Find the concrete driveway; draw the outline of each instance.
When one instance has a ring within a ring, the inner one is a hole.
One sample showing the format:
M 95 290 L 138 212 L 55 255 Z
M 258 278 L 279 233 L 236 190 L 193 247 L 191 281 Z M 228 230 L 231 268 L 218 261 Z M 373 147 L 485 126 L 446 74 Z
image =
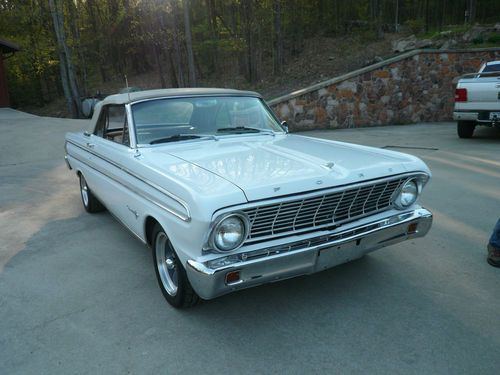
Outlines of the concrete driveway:
M 487 265 L 485 260 L 487 239 L 500 213 L 500 130 L 479 129 L 475 138 L 467 140 L 458 139 L 453 123 L 427 124 L 333 131 L 316 131 L 305 134 L 381 147 L 387 146 L 420 156 L 429 164 L 435 175 L 420 201 L 436 215 L 434 225 L 427 237 L 380 250 L 362 259 L 312 276 L 302 277 L 225 296 L 184 311 L 175 310 L 165 302 L 156 283 L 150 252 L 107 213 L 87 215 L 81 205 L 76 177 L 63 164 L 63 138 L 65 132 L 86 128 L 87 121 L 42 118 L 0 109 L 0 374 L 227 373 L 335 373 L 498 374 L 500 363 L 500 270 Z

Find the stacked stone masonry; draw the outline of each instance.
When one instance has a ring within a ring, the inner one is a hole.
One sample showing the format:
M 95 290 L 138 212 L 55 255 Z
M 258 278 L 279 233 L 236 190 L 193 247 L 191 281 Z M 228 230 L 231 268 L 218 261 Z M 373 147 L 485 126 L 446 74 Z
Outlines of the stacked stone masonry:
M 452 119 L 455 86 L 459 76 L 468 73 L 476 72 L 483 62 L 500 59 L 500 49 L 496 48 L 489 50 L 446 51 L 417 50 L 359 70 L 268 102 L 281 120 L 286 120 L 293 131 L 316 129 L 350 128 L 355 127 L 441 121 L 448 121 Z

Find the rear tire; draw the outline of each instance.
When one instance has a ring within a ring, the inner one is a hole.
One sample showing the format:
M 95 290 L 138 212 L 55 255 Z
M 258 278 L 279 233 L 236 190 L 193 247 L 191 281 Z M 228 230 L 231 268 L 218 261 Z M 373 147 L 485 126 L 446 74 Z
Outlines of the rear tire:
M 459 137 L 462 138 L 471 138 L 473 134 L 476 124 L 474 121 L 458 121 L 457 124 L 457 132 Z
M 80 182 L 80 191 L 83 205 L 85 209 L 88 213 L 94 213 L 101 212 L 105 210 L 105 208 L 92 192 L 88 186 L 84 177 L 81 173 L 79 176 Z
M 153 230 L 152 243 L 153 257 L 154 265 L 158 283 L 163 295 L 169 304 L 176 308 L 187 308 L 195 305 L 201 300 L 192 287 L 187 277 L 186 271 L 179 260 L 175 251 L 163 228 L 157 223 Z

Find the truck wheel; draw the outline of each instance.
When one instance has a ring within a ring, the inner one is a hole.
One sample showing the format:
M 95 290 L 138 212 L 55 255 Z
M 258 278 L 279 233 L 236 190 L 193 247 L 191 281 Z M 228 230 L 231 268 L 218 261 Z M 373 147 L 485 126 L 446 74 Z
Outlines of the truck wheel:
M 171 243 L 162 227 L 157 223 L 153 231 L 153 257 L 156 275 L 159 286 L 165 298 L 169 304 L 176 308 L 184 308 L 194 306 L 199 302 L 200 298 L 193 289 L 187 277 L 185 269 L 179 260 Z
M 471 138 L 473 134 L 476 125 L 474 121 L 458 121 L 457 124 L 457 132 L 459 137 L 462 138 Z
M 104 211 L 104 207 L 101 203 L 94 195 L 88 186 L 84 177 L 80 172 L 79 176 L 80 184 L 80 191 L 83 205 L 86 211 L 90 213 L 95 213 Z

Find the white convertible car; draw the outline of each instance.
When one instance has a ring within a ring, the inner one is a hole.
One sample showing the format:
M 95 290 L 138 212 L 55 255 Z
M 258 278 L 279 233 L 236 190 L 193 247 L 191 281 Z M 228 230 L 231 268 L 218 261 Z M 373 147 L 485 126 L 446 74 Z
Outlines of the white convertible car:
M 258 93 L 223 89 L 173 89 L 137 92 L 110 96 L 97 105 L 89 131 L 66 134 L 66 164 L 79 176 L 81 196 L 85 210 L 92 213 L 107 209 L 127 228 L 152 249 L 154 267 L 160 288 L 168 302 L 175 307 L 188 307 L 201 299 L 209 299 L 237 290 L 323 270 L 357 258 L 382 247 L 425 235 L 432 225 L 432 214 L 415 203 L 431 175 L 427 166 L 417 157 L 391 151 L 289 134 L 285 123 L 280 123 Z

